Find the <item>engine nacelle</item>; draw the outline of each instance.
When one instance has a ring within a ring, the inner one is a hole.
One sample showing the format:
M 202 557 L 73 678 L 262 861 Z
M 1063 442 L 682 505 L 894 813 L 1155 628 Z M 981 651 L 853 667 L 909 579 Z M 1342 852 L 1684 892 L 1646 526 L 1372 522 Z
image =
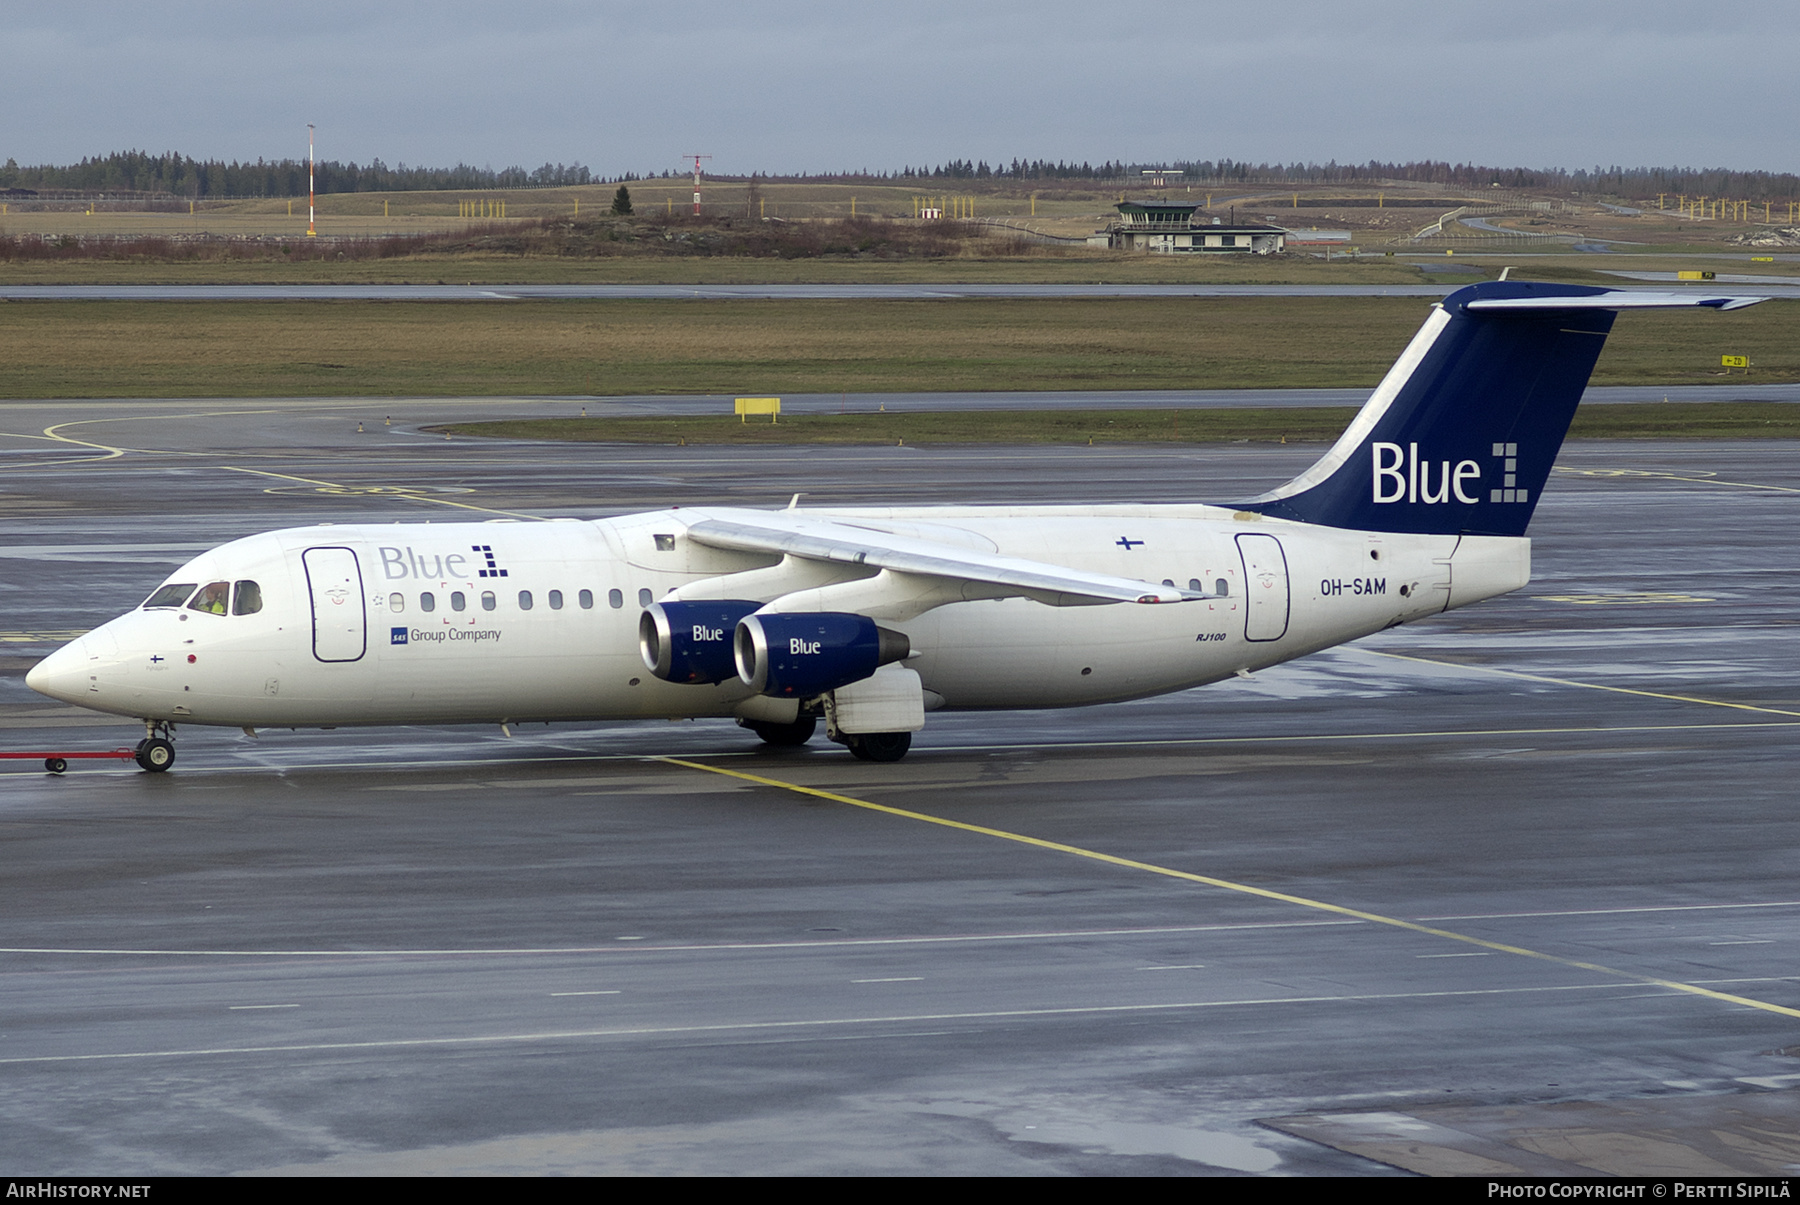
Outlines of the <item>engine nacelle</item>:
M 736 666 L 739 678 L 758 693 L 779 698 L 806 699 L 871 676 L 880 666 L 903 659 L 911 653 L 909 639 L 902 633 L 879 627 L 871 618 L 850 613 L 814 612 L 748 615 L 737 625 L 735 647 Z
M 653 603 L 646 608 L 639 620 L 640 650 L 645 664 L 654 676 L 670 682 L 716 684 L 733 678 L 737 672 L 733 651 L 734 633 L 740 621 L 763 604 L 744 600 L 708 600 L 704 601 Z

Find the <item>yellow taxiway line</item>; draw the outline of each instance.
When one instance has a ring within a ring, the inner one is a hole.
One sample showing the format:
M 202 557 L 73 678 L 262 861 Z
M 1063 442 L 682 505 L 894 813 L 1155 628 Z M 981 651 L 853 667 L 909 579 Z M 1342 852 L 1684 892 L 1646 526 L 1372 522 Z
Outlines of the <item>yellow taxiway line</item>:
M 1493 667 L 1366 649 L 1359 650 L 1370 655 L 1411 662 L 1478 672 L 1555 685 L 1625 694 L 1635 696 L 1791 717 L 1800 716 L 1800 711 L 1697 697 L 1592 683 Z
M 1777 492 L 1800 493 L 1800 488 L 1760 483 L 1750 483 L 1724 480 L 1708 474 L 1694 475 L 1652 470 L 1632 469 L 1587 469 L 1557 466 L 1553 472 L 1590 477 L 1643 478 Z
M 1652 986 L 1800 1019 L 1797 1009 L 1679 981 L 1644 976 L 1582 960 L 1566 958 L 1351 907 L 1149 863 L 1063 843 L 882 804 L 808 786 L 680 758 L 664 756 L 654 760 L 905 819 L 971 833 L 1145 873 L 1175 879 L 1345 917 L 1606 976 L 1636 984 Z
M 78 463 L 92 463 L 120 458 L 131 452 L 213 458 L 234 453 L 196 452 L 168 449 L 142 449 L 121 447 L 77 438 L 61 433 L 63 428 L 84 425 L 126 421 L 153 421 L 159 418 L 201 418 L 251 414 L 283 413 L 278 408 L 250 409 L 158 416 L 129 415 L 110 418 L 71 420 L 45 428 L 41 436 L 26 436 L 93 449 L 102 454 L 77 460 L 64 460 L 48 464 L 19 466 L 25 468 L 56 468 Z M 532 521 L 541 521 L 542 516 L 502 510 L 432 496 L 403 487 L 375 487 L 368 489 L 244 467 L 223 465 L 225 470 L 291 481 L 349 494 L 367 493 Z
M 225 465 L 221 467 L 229 471 L 316 486 L 324 490 L 334 490 L 349 494 L 361 492 L 378 492 L 383 496 L 418 502 L 423 502 L 532 521 L 541 521 L 541 516 L 486 507 L 440 498 L 409 490 L 405 487 L 376 487 L 373 491 L 331 482 L 245 467 Z

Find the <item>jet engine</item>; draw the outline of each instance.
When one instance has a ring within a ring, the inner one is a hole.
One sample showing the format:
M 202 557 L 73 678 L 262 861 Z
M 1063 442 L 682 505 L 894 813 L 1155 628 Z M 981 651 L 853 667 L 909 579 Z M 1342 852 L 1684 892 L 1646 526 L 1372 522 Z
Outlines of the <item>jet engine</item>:
M 911 643 L 903 633 L 880 627 L 869 617 L 849 613 L 813 612 L 803 613 L 752 614 L 743 618 L 736 628 L 735 657 L 739 679 L 761 694 L 781 698 L 810 698 L 871 676 L 879 667 L 908 657 Z
M 717 684 L 733 677 L 737 672 L 733 654 L 733 634 L 740 620 L 763 605 L 751 600 L 709 600 L 693 602 L 662 602 L 650 604 L 641 615 L 639 624 L 640 650 L 644 663 L 657 678 L 672 682 Z

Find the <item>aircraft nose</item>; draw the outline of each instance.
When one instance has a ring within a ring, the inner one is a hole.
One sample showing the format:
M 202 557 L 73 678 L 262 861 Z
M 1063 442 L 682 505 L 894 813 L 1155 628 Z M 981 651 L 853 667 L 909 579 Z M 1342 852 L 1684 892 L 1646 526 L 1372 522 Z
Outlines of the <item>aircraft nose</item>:
M 35 665 L 27 672 L 26 683 L 29 688 L 41 694 L 66 702 L 78 702 L 85 689 L 85 675 L 88 659 L 84 637 L 66 645 Z

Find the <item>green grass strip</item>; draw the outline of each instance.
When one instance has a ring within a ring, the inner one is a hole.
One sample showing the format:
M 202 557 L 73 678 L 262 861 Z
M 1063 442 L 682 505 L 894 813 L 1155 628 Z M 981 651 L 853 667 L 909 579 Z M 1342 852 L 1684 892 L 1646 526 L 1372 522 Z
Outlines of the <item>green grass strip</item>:
M 1267 442 L 1321 442 L 1335 440 L 1356 413 L 1354 406 L 1305 408 L 998 411 L 936 411 L 784 416 L 773 424 L 765 417 L 741 421 L 732 415 L 654 418 L 589 417 L 460 423 L 430 430 L 492 438 L 706 446 L 727 445 L 1063 444 Z M 1577 412 L 1570 438 L 1653 439 L 1800 438 L 1800 403 L 1650 403 L 1592 406 Z

